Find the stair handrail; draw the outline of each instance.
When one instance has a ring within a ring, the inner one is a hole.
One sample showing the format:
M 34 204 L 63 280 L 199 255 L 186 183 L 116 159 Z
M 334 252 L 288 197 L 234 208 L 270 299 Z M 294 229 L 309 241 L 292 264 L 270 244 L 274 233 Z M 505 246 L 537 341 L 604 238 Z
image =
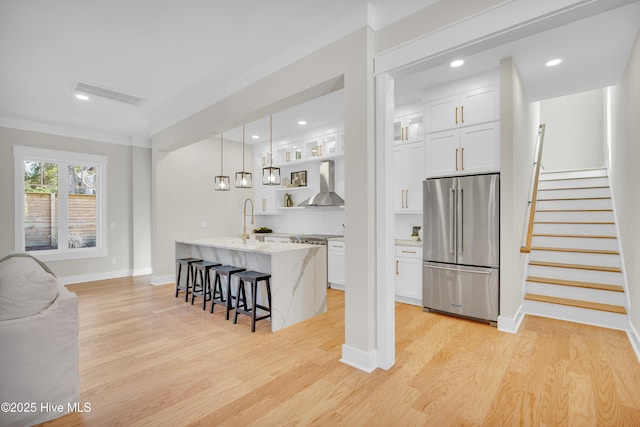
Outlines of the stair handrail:
M 544 139 L 546 124 L 540 124 L 538 128 L 536 143 L 534 150 L 534 160 L 532 165 L 532 169 L 528 196 L 527 207 L 523 232 L 522 244 L 520 250 L 521 253 L 530 253 L 535 214 L 539 180 Z

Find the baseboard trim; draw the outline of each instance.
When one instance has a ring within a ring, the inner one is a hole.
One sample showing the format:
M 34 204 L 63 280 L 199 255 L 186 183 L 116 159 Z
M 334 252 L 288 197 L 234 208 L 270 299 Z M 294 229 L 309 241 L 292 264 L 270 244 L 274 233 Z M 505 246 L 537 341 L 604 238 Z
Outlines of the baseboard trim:
M 368 373 L 372 372 L 377 368 L 376 361 L 376 351 L 374 350 L 367 352 L 357 349 L 346 344 L 343 344 L 342 349 L 342 355 L 341 362 Z
M 132 274 L 134 277 L 137 276 L 148 275 L 152 274 L 152 269 L 153 268 L 150 267 L 146 268 L 134 269 Z
M 160 285 L 174 284 L 175 282 L 175 277 L 174 275 L 170 275 L 156 276 L 155 275 L 151 277 L 150 284 L 155 286 Z
M 513 333 L 513 334 L 517 333 L 519 329 L 524 318 L 525 314 L 523 310 L 523 305 L 521 304 L 515 313 L 514 317 L 498 316 L 498 325 L 497 327 L 499 331 L 504 332 Z
M 640 336 L 636 330 L 631 322 L 631 320 L 629 320 L 629 327 L 627 331 L 627 334 L 633 349 L 639 362 L 640 362 Z
M 119 270 L 117 271 L 110 271 L 99 273 L 88 274 L 84 275 L 66 276 L 60 277 L 58 278 L 62 283 L 64 285 L 81 283 L 85 282 L 89 282 L 101 280 L 105 280 L 124 277 L 129 277 L 133 274 L 131 270 Z

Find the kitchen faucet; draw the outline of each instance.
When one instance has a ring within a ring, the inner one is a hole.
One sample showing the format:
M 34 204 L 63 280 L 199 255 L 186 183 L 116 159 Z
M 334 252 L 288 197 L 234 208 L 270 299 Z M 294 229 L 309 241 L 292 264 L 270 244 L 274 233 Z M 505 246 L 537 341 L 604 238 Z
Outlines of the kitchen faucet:
M 246 213 L 247 206 L 247 202 L 251 202 L 251 223 L 253 226 L 254 222 L 254 206 L 252 201 L 251 198 L 247 198 L 244 202 L 243 215 L 243 232 L 242 237 L 243 243 L 247 243 L 246 242 L 248 236 L 247 231 L 246 221 L 247 211 Z

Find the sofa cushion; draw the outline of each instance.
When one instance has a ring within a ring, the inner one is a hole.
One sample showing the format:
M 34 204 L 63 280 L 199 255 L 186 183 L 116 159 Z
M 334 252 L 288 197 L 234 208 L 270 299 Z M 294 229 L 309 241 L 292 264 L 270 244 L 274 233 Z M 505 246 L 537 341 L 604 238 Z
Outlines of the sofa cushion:
M 22 254 L 14 254 L 0 260 L 0 320 L 6 320 L 26 317 L 39 313 L 51 305 L 57 295 L 57 281 L 54 275 L 40 262 L 28 255 Z

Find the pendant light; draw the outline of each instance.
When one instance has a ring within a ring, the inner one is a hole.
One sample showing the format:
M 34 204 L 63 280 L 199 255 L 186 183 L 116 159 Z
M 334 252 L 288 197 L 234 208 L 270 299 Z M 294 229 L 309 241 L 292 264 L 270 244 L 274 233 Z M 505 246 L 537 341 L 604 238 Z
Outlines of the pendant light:
M 272 137 L 272 115 L 270 115 L 270 149 L 269 154 L 270 162 L 270 166 L 263 168 L 263 180 L 262 178 L 263 185 L 280 185 L 281 180 L 280 177 L 280 168 L 273 167 L 273 160 Z
M 221 132 L 221 139 L 220 148 L 221 156 L 220 154 L 221 170 L 219 176 L 215 176 L 214 181 L 214 191 L 226 191 L 230 190 L 230 180 L 229 176 L 224 176 L 223 173 L 223 135 Z
M 235 177 L 235 188 L 252 188 L 252 173 L 246 172 L 245 169 L 244 157 L 245 139 L 245 126 L 243 123 L 242 130 L 242 172 L 236 172 Z

